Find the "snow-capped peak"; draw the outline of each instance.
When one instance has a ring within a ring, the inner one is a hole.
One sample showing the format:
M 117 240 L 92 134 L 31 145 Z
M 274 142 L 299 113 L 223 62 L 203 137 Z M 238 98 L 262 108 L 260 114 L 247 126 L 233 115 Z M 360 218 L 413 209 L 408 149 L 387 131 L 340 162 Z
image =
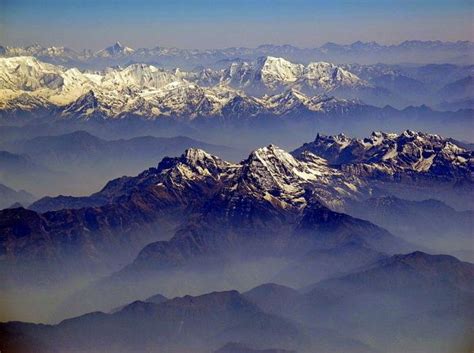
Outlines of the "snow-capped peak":
M 192 164 L 203 163 L 207 161 L 216 161 L 219 159 L 218 158 L 212 155 L 201 149 L 197 148 L 189 148 L 184 152 L 183 157 Z
M 278 165 L 282 167 L 290 170 L 294 167 L 298 165 L 298 161 L 292 156 L 288 153 L 275 145 L 272 144 L 253 151 L 250 155 L 248 160 L 251 164 L 255 162 L 260 165 L 266 168 L 278 168 Z
M 158 166 L 158 170 L 163 174 L 169 175 L 175 183 L 181 180 L 192 180 L 210 177 L 214 179 L 218 179 L 224 176 L 226 170 L 235 166 L 230 163 L 226 162 L 215 156 L 208 153 L 201 149 L 195 148 L 189 148 L 180 157 L 174 158 L 166 158 L 162 160 Z
M 294 63 L 282 58 L 270 56 L 264 56 L 257 59 L 253 62 L 234 61 L 230 65 L 224 72 L 221 82 L 225 82 L 237 88 L 243 89 L 249 93 L 262 93 L 278 92 L 284 89 L 294 88 L 303 92 L 323 93 L 332 91 L 338 88 L 356 88 L 370 86 L 369 84 L 361 79 L 356 75 L 343 68 L 327 62 L 313 62 L 306 65 Z
M 99 102 L 93 90 L 90 90 L 82 96 L 77 100 L 64 108 L 63 115 L 67 115 L 71 113 L 77 115 L 90 116 L 99 106 Z
M 258 65 L 262 80 L 267 84 L 273 85 L 277 83 L 279 84 L 284 83 L 294 82 L 300 77 L 304 70 L 304 66 L 300 64 L 295 64 L 282 58 L 278 58 L 270 56 L 258 58 L 257 61 L 257 65 Z
M 353 177 L 350 183 L 342 177 L 340 172 L 328 166 L 326 160 L 311 154 L 305 154 L 304 158 L 297 159 L 287 152 L 274 145 L 270 145 L 251 152 L 247 160 L 243 161 L 240 172 L 240 179 L 245 187 L 254 191 L 257 195 L 261 195 L 265 200 L 274 203 L 277 199 L 281 207 L 301 207 L 307 203 L 305 196 L 308 190 L 316 191 L 322 201 L 326 204 L 336 208 L 340 206 L 340 197 L 349 197 L 357 192 L 357 185 L 362 183 Z
M 3 89 L 32 91 L 44 88 L 58 88 L 62 83 L 61 73 L 62 69 L 53 65 L 44 63 L 31 56 L 18 56 L 20 57 L 2 58 L 0 60 L 0 87 Z
M 95 55 L 99 57 L 107 57 L 124 55 L 128 55 L 134 53 L 134 49 L 124 46 L 118 41 L 116 43 L 111 46 L 108 47 L 97 52 L 96 53 Z

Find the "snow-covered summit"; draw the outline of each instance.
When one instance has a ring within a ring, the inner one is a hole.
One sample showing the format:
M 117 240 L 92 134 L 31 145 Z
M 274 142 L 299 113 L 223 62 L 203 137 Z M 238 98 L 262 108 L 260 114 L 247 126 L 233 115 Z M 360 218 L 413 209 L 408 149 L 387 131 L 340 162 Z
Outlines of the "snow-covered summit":
M 95 53 L 95 56 L 100 57 L 108 57 L 119 56 L 128 55 L 134 53 L 134 49 L 124 46 L 118 41 L 116 43 L 110 46 Z
M 289 83 L 294 82 L 300 77 L 304 70 L 304 66 L 300 64 L 295 64 L 282 58 L 278 58 L 270 56 L 257 59 L 257 71 L 261 76 L 263 82 L 270 87 L 284 83 Z
M 303 75 L 300 79 L 299 86 L 328 92 L 338 88 L 345 88 L 369 86 L 369 84 L 361 79 L 356 75 L 342 68 L 331 63 L 323 62 L 314 62 L 306 65 Z
M 0 59 L 0 89 L 4 90 L 6 89 L 10 90 L 33 91 L 41 89 L 54 89 L 59 87 L 63 82 L 61 74 L 63 71 L 60 67 L 42 62 L 31 56 L 17 56 L 19 57 L 4 58 Z

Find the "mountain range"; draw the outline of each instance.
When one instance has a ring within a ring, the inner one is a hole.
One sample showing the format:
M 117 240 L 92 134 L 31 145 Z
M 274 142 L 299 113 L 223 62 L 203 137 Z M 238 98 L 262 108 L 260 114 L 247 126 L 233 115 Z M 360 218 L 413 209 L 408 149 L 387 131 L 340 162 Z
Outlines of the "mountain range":
M 354 271 L 321 281 L 297 291 L 288 288 L 268 284 L 252 290 L 247 294 L 253 302 L 263 307 L 268 312 L 311 325 L 337 329 L 355 338 L 361 339 L 381 351 L 397 352 L 404 351 L 465 351 L 473 344 L 469 337 L 472 333 L 472 287 L 473 265 L 445 255 L 431 255 L 418 251 L 409 254 L 397 255 L 377 260 L 370 264 Z
M 101 71 L 83 71 L 42 62 L 33 57 L 16 56 L 0 59 L 0 108 L 4 121 L 18 122 L 40 116 L 55 117 L 60 121 L 73 119 L 88 120 L 116 119 L 131 117 L 152 120 L 159 118 L 171 118 L 188 121 L 198 118 L 219 118 L 216 120 L 251 120 L 257 117 L 351 115 L 409 115 L 422 114 L 422 109 L 413 114 L 407 110 L 397 111 L 392 108 L 385 110 L 379 107 L 390 103 L 400 107 L 406 107 L 414 97 L 419 96 L 412 103 L 439 103 L 469 97 L 468 92 L 461 95 L 442 95 L 426 88 L 425 84 L 393 71 L 387 73 L 381 66 L 373 70 L 380 72 L 366 80 L 349 70 L 355 69 L 365 74 L 358 66 L 339 66 L 325 62 L 312 62 L 306 65 L 291 62 L 281 58 L 266 56 L 250 61 L 237 60 L 222 69 L 205 68 L 193 71 L 160 68 L 149 64 L 132 64 L 125 67 L 108 68 Z M 449 87 L 463 84 L 468 78 L 460 78 L 458 83 L 449 82 L 438 90 L 453 91 Z M 466 68 L 461 70 L 467 77 L 473 70 Z M 377 108 L 369 105 L 363 101 L 380 106 Z
M 437 135 L 407 130 L 400 134 L 389 134 L 381 132 L 373 132 L 369 137 L 361 139 L 347 137 L 343 134 L 331 136 L 318 135 L 314 141 L 305 144 L 293 151 L 293 155 L 310 152 L 327 159 L 328 164 L 341 170 L 348 174 L 371 179 L 371 184 L 374 189 L 373 196 L 382 196 L 386 195 L 397 196 L 405 199 L 421 201 L 432 198 L 443 201 L 460 210 L 473 209 L 470 200 L 472 195 L 473 167 L 472 151 L 464 148 L 460 142 Z
M 349 44 L 326 43 L 320 47 L 312 48 L 300 48 L 289 45 L 262 45 L 256 48 L 234 48 L 203 50 L 192 50 L 162 47 L 133 49 L 123 45 L 119 42 L 96 52 L 85 50 L 80 52 L 64 47 L 52 47 L 46 48 L 36 44 L 25 47 L 0 47 L 0 55 L 8 57 L 12 56 L 31 55 L 48 62 L 73 66 L 80 66 L 86 68 L 102 68 L 108 66 L 133 62 L 141 62 L 175 67 L 180 66 L 191 68 L 198 65 L 207 64 L 238 58 L 248 59 L 252 60 L 260 56 L 280 56 L 290 60 L 299 60 L 307 62 L 314 59 L 347 63 L 375 64 L 380 62 L 391 63 L 401 63 L 405 62 L 418 63 L 467 63 L 472 64 L 473 43 L 468 41 L 449 42 L 435 41 L 421 41 L 414 40 L 392 45 L 384 45 L 373 42 L 356 42 Z
M 348 206 L 347 211 L 350 215 L 370 221 L 404 238 L 433 249 L 448 251 L 458 251 L 464 248 L 471 249 L 472 237 L 472 231 L 474 227 L 474 215 L 472 210 L 459 211 L 436 199 L 418 200 L 407 200 L 392 196 L 382 196 L 370 198 L 361 202 L 355 202 Z M 472 257 L 468 255 L 464 258 L 468 261 L 472 261 Z
M 164 156 L 175 156 L 181 154 L 183 150 L 192 147 L 201 148 L 233 160 L 240 158 L 242 153 L 235 149 L 203 142 L 182 136 L 168 137 L 141 136 L 129 139 L 102 139 L 85 131 L 75 131 L 70 133 L 55 135 L 42 135 L 31 138 L 16 139 L 11 142 L 0 143 L 0 150 L 8 151 L 4 155 L 16 156 L 17 163 L 13 158 L 0 158 L 0 165 L 2 169 L 0 176 L 0 181 L 18 188 L 25 188 L 39 195 L 52 194 L 52 195 L 63 194 L 91 193 L 103 185 L 103 181 L 123 175 L 133 175 L 154 164 Z M 55 183 L 48 185 L 37 182 L 49 175 L 57 177 Z M 34 182 L 27 178 L 33 173 L 37 176 Z M 74 185 L 83 185 L 81 189 L 74 189 Z M 23 169 L 18 165 L 22 161 Z
M 0 82 L 0 353 L 474 353 L 474 37 L 469 35 L 469 12 L 474 15 L 474 1 L 331 1 L 187 1 L 5 1 L 0 2 Z M 321 42 L 325 39 L 355 38 L 356 42 Z
M 164 158 L 156 168 L 151 168 L 135 177 L 124 177 L 111 181 L 98 193 L 86 198 L 63 198 L 41 200 L 31 206 L 42 210 L 47 205 L 54 207 L 72 205 L 65 209 L 40 214 L 24 209 L 10 209 L 2 211 L 2 233 L 6 235 L 3 246 L 7 252 L 3 268 L 8 269 L 7 264 L 13 261 L 17 270 L 19 262 L 38 262 L 37 266 L 31 267 L 39 280 L 41 272 L 50 277 L 58 269 L 55 264 L 68 262 L 73 269 L 80 263 L 88 267 L 107 254 L 112 254 L 121 261 L 158 235 L 163 239 L 176 231 L 175 238 L 168 243 L 157 243 L 145 248 L 136 260 L 136 265 L 153 266 L 153 261 L 141 260 L 153 254 L 159 266 L 173 266 L 202 259 L 220 249 L 227 249 L 234 253 L 244 252 L 248 245 L 234 241 L 249 231 L 255 234 L 255 242 L 265 244 L 268 252 L 272 243 L 283 244 L 291 239 L 268 237 L 270 230 L 287 236 L 295 232 L 304 241 L 314 227 L 313 222 L 328 222 L 320 231 L 322 237 L 319 241 L 325 242 L 323 234 L 339 231 L 342 238 L 364 236 L 360 231 L 347 231 L 346 228 L 365 226 L 347 216 L 334 213 L 320 203 L 338 206 L 342 199 L 357 193 L 357 186 L 342 179 L 337 171 L 327 167 L 324 161 L 313 155 L 307 155 L 305 160 L 296 160 L 289 154 L 271 145 L 255 151 L 241 164 L 228 163 L 199 149 L 191 149 L 178 158 Z M 387 233 L 368 224 L 375 236 L 366 240 L 381 248 L 397 246 Z M 109 252 L 124 242 L 130 242 L 121 258 L 117 252 Z M 23 240 L 43 239 L 49 246 L 37 248 L 38 243 Z M 191 245 L 196 237 L 203 243 L 199 249 Z M 293 229 L 278 230 L 285 223 L 294 224 Z M 64 242 L 65 234 L 74 234 L 70 241 Z M 320 221 L 318 213 L 327 215 Z M 213 237 L 222 232 L 228 236 Z M 172 230 L 180 224 L 181 229 Z M 64 273 L 65 266 L 58 273 Z M 47 270 L 41 270 L 44 264 Z
M 88 73 L 43 63 L 32 57 L 13 57 L 0 60 L 0 70 L 3 111 L 50 109 L 58 106 L 61 118 L 76 117 L 89 119 L 95 116 L 116 117 L 131 114 L 149 119 L 166 116 L 186 117 L 190 119 L 200 116 L 217 116 L 239 114 L 250 118 L 254 115 L 276 114 L 283 115 L 298 105 L 312 111 L 325 111 L 340 104 L 358 104 L 354 102 L 321 96 L 309 97 L 299 92 L 298 87 L 314 93 L 328 93 L 338 88 L 354 88 L 365 87 L 369 85 L 343 69 L 327 63 L 314 63 L 307 66 L 292 63 L 280 58 L 267 57 L 259 58 L 256 62 L 232 64 L 228 69 L 219 71 L 186 72 L 178 70 L 165 70 L 150 65 L 134 64 L 125 68 L 109 69 L 102 72 Z M 259 98 L 245 95 L 241 90 L 260 94 L 273 93 L 273 95 Z

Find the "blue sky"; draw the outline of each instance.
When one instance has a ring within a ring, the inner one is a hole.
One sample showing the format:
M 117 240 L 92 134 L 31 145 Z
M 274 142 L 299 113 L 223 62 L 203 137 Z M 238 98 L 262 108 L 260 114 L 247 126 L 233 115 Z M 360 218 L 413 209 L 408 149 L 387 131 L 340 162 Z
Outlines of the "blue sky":
M 119 1 L 91 0 L 0 0 L 0 43 L 5 45 L 26 45 L 36 42 L 45 45 L 65 45 L 76 49 L 87 48 L 98 49 L 118 40 L 131 47 L 173 46 L 185 48 L 210 48 L 234 46 L 255 46 L 263 43 L 292 44 L 304 47 L 316 46 L 328 41 L 347 43 L 359 40 L 392 43 L 408 39 L 437 39 L 446 40 L 471 39 L 474 35 L 474 0 L 361 0 L 357 1 L 341 0 L 326 1 L 312 0 L 244 0 L 240 1 L 218 0 L 176 0 L 172 1 L 130 0 Z

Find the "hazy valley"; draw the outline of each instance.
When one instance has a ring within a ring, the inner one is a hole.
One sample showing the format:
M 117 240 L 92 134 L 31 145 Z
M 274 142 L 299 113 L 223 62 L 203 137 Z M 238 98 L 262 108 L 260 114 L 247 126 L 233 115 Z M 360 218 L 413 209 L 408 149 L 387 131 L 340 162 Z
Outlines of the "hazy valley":
M 246 353 L 469 352 L 473 346 L 474 308 L 474 223 L 473 42 L 408 41 L 394 45 L 358 42 L 348 45 L 329 43 L 313 49 L 267 45 L 254 48 L 191 50 L 160 47 L 132 49 L 117 43 L 100 51 L 77 51 L 62 47 L 0 47 L 0 351 L 5 352 L 187 352 Z

